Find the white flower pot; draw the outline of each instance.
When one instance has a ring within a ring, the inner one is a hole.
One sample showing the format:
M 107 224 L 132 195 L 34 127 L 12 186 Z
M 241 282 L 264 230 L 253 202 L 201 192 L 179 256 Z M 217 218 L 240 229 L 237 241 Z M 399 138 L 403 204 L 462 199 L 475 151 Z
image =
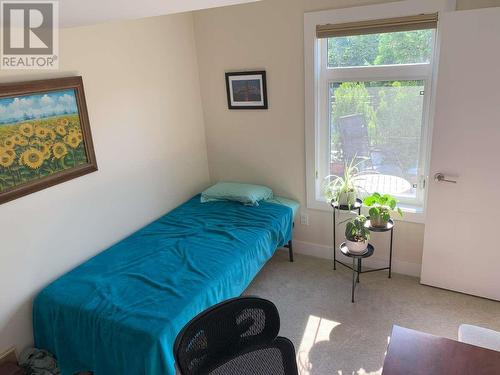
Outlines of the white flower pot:
M 355 204 L 356 200 L 356 192 L 340 192 L 338 195 L 338 204 L 342 206 L 352 206 Z
M 388 223 L 388 220 L 384 220 L 381 216 L 376 216 L 378 217 L 370 217 L 370 221 L 372 226 L 378 228 L 386 228 Z
M 350 253 L 357 254 L 361 254 L 365 252 L 368 246 L 368 241 L 366 240 L 361 242 L 357 242 L 351 241 L 346 239 L 345 243 Z

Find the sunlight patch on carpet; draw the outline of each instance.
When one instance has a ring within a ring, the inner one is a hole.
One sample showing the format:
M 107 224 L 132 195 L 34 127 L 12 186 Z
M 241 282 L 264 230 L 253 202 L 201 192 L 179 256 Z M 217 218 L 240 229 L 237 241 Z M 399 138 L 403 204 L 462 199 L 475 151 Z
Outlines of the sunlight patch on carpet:
M 341 324 L 337 322 L 311 315 L 310 314 L 297 354 L 297 359 L 300 375 L 310 375 L 311 368 L 311 364 L 309 360 L 309 354 L 314 345 L 322 341 L 329 341 L 331 331 L 337 326 Z

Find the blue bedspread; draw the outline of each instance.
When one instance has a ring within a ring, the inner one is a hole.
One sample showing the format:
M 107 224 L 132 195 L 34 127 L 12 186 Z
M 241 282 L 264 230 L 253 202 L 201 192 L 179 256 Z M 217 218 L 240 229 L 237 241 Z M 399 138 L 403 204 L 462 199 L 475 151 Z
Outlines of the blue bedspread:
M 71 375 L 78 371 L 91 370 L 97 375 L 146 375 L 174 374 L 173 344 L 177 334 L 188 321 L 204 309 L 223 300 L 240 295 L 277 248 L 287 243 L 291 237 L 292 209 L 282 205 L 264 202 L 255 208 L 232 202 L 214 202 L 201 204 L 198 195 L 184 204 L 66 274 L 42 290 L 34 302 L 34 334 L 36 347 L 48 349 L 57 356 L 63 375 Z

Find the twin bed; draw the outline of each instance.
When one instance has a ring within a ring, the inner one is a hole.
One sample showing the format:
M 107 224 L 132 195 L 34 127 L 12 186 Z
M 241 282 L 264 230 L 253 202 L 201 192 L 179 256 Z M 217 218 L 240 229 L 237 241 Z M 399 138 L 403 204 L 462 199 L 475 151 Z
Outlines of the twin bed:
M 259 202 L 259 206 L 246 206 L 237 202 L 224 201 L 201 203 L 199 194 L 167 214 L 71 271 L 49 285 L 35 298 L 33 310 L 35 345 L 56 354 L 62 375 L 71 375 L 81 371 L 93 371 L 95 375 L 144 375 L 174 374 L 173 344 L 177 334 L 190 319 L 207 308 L 223 300 L 240 295 L 278 248 L 288 246 L 292 260 L 291 244 L 293 221 L 299 203 L 282 198 Z

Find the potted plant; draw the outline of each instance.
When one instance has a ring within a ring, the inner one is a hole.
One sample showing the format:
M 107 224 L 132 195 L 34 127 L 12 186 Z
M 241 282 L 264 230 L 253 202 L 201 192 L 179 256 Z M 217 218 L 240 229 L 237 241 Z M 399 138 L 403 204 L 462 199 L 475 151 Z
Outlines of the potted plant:
M 377 192 L 365 198 L 363 202 L 367 207 L 371 207 L 369 210 L 370 222 L 373 227 L 381 228 L 385 228 L 391 218 L 391 212 L 396 211 L 402 218 L 403 214 L 401 209 L 397 205 L 397 200 L 392 196 L 388 194 L 381 195 Z
M 368 241 L 370 237 L 370 231 L 365 225 L 367 219 L 364 215 L 360 215 L 352 219 L 347 222 L 345 231 L 345 235 L 346 239 L 345 243 L 348 249 L 352 253 L 357 254 L 361 254 L 365 252 L 368 245 Z
M 356 177 L 359 175 L 358 164 L 355 164 L 355 157 L 349 163 L 345 162 L 344 172 L 343 176 L 333 175 L 326 176 L 326 182 L 324 186 L 324 194 L 328 202 L 335 201 L 341 206 L 347 206 L 351 207 L 355 204 L 358 194 L 359 187 L 356 182 Z

